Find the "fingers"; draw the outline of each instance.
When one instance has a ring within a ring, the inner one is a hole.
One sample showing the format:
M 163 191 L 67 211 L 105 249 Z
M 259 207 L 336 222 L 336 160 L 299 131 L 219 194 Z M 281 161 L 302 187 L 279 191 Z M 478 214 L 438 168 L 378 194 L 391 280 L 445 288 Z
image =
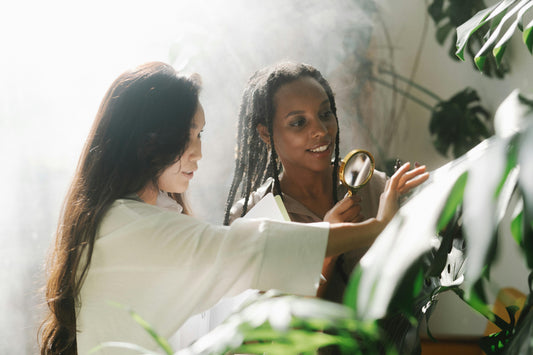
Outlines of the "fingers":
M 429 178 L 429 174 L 426 170 L 426 166 L 419 166 L 414 169 L 407 172 L 401 176 L 397 187 L 399 194 L 404 194 L 408 192 L 412 189 L 420 185 Z
M 404 194 L 407 193 L 414 188 L 420 185 L 424 182 L 429 178 L 429 174 L 428 172 L 424 172 L 408 181 L 401 187 L 399 189 L 400 194 Z
M 328 211 L 324 217 L 324 221 L 332 223 L 349 222 L 354 222 L 358 220 L 361 209 L 360 204 L 361 198 L 355 194 L 351 196 L 347 196 L 337 203 L 332 209 Z
M 335 207 L 338 213 L 342 214 L 349 210 L 349 209 L 353 208 L 353 206 L 360 203 L 361 202 L 361 198 L 357 195 L 352 195 L 350 196 L 345 196 L 342 200 L 337 203 Z
M 409 170 L 410 164 L 409 162 L 406 162 L 397 170 L 388 182 L 387 186 L 386 184 L 386 189 L 394 190 L 398 190 L 400 186 L 401 179 L 407 172 Z
M 362 199 L 356 195 L 346 197 L 338 203 L 338 207 L 336 212 L 338 213 L 339 217 L 342 221 L 349 222 L 353 222 L 358 219 L 361 209 L 360 203 Z
M 419 166 L 407 172 L 402 176 L 401 176 L 399 185 L 401 186 L 402 185 L 406 183 L 407 181 L 412 179 L 421 174 L 425 173 L 426 169 L 426 167 L 424 166 Z
M 359 214 L 351 221 L 354 223 L 359 223 L 364 221 L 368 218 L 365 215 Z
M 352 206 L 352 208 L 346 211 L 342 214 L 341 215 L 342 219 L 346 222 L 357 222 L 360 218 L 361 207 L 358 203 L 357 205 Z

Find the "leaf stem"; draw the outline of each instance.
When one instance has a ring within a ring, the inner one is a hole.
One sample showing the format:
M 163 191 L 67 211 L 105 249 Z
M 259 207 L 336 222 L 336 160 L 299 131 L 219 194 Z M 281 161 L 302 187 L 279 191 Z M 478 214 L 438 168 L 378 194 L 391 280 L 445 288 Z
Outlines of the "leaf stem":
M 427 103 L 413 96 L 409 93 L 404 90 L 400 89 L 399 88 L 394 86 L 387 82 L 375 77 L 370 77 L 369 79 L 378 83 L 393 90 L 398 92 L 406 97 L 411 100 L 417 103 L 430 111 L 433 111 L 433 107 Z
M 390 71 L 386 69 L 380 68 L 379 71 L 381 73 L 390 75 L 406 83 L 422 92 L 438 101 L 443 101 L 443 99 L 438 96 L 438 95 L 426 88 L 414 82 L 410 79 L 403 76 L 397 73 Z

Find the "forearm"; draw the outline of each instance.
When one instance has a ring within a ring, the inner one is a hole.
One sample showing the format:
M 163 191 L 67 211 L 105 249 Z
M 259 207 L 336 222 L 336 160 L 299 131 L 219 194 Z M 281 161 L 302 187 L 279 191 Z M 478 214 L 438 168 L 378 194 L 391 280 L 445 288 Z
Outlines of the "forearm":
M 330 227 L 328 242 L 326 250 L 326 257 L 337 255 L 356 249 L 372 246 L 371 245 L 387 224 L 374 218 L 370 218 L 360 223 L 355 224 L 349 223 L 341 223 L 331 224 Z

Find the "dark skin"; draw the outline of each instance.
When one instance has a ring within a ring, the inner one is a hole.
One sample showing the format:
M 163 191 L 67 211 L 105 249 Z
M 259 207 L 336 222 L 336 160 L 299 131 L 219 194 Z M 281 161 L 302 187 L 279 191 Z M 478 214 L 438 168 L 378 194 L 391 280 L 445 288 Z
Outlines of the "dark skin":
M 304 77 L 280 87 L 274 95 L 273 101 L 275 109 L 273 124 L 274 146 L 283 167 L 283 172 L 279 177 L 282 191 L 296 200 L 324 221 L 332 223 L 353 222 L 357 223 L 367 219 L 360 215 L 360 198 L 355 195 L 346 197 L 337 203 L 333 201 L 331 160 L 334 153 L 334 143 L 338 128 L 326 92 L 314 78 Z M 402 194 L 417 186 L 427 179 L 429 175 L 425 171 L 425 167 L 420 167 L 409 171 L 405 166 L 402 170 L 402 176 L 397 178 L 394 185 L 395 193 Z M 325 259 L 322 272 L 327 279 L 334 267 L 338 253 Z M 262 139 L 266 144 L 270 144 L 270 135 L 267 127 L 259 124 L 257 128 Z M 323 283 L 316 294 L 320 297 L 326 287 Z
M 273 121 L 274 143 L 276 151 L 283 166 L 283 172 L 279 178 L 282 191 L 298 201 L 321 219 L 331 222 L 358 222 L 360 209 L 358 197 L 346 198 L 336 207 L 332 195 L 332 171 L 331 160 L 333 155 L 335 138 L 338 129 L 335 118 L 331 110 L 328 96 L 320 84 L 315 79 L 304 77 L 280 87 L 274 96 L 275 115 Z M 258 130 L 263 141 L 270 145 L 270 137 L 266 126 L 259 124 Z

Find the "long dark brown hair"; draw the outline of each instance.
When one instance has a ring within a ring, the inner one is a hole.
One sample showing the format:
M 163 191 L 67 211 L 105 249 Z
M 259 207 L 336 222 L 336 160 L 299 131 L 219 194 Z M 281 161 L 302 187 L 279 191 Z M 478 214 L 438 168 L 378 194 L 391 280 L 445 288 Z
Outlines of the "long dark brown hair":
M 187 148 L 192 120 L 198 106 L 199 82 L 195 79 L 178 75 L 171 66 L 158 62 L 151 62 L 124 73 L 113 82 L 103 99 L 85 144 L 73 179 L 64 201 L 56 233 L 55 243 L 51 246 L 47 266 L 47 282 L 45 288 L 45 296 L 49 311 L 40 328 L 40 347 L 42 355 L 77 354 L 76 333 L 76 310 L 80 303 L 79 294 L 83 280 L 89 268 L 98 225 L 114 201 L 139 191 L 149 183 L 157 187 L 157 180 L 164 169 L 176 162 Z M 172 194 L 173 198 L 180 202 L 184 202 L 181 194 Z
M 235 167 L 232 184 L 227 199 L 224 220 L 225 225 L 229 224 L 231 208 L 240 189 L 244 201 L 242 216 L 246 214 L 250 193 L 255 190 L 271 176 L 274 180 L 274 194 L 281 194 L 281 189 L 278 177 L 282 167 L 277 158 L 277 154 L 274 148 L 273 121 L 275 112 L 274 101 L 274 96 L 280 87 L 304 77 L 314 78 L 322 87 L 327 94 L 338 128 L 338 122 L 334 95 L 328 82 L 317 69 L 309 65 L 301 63 L 283 62 L 261 69 L 252 75 L 244 92 L 240 108 L 238 127 Z M 339 129 L 335 138 L 335 152 L 332 175 L 333 193 L 333 201 L 337 202 L 337 175 L 339 159 Z M 269 146 L 261 139 L 257 130 L 258 123 L 268 127 L 270 138 Z

